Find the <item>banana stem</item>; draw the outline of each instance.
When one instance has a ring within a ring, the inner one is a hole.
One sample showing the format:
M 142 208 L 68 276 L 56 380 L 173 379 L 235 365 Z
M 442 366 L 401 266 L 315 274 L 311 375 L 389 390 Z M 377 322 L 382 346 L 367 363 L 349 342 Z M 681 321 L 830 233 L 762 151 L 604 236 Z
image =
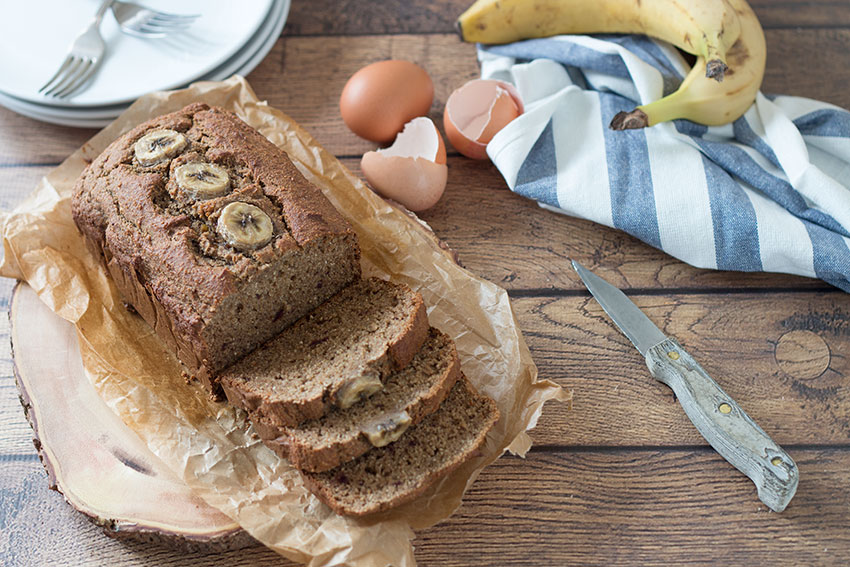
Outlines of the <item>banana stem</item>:
M 706 68 L 706 78 L 712 78 L 719 82 L 722 82 L 726 72 L 728 71 L 728 67 L 725 62 L 719 59 L 711 59 L 707 61 Z
M 639 129 L 649 126 L 649 118 L 641 109 L 636 109 L 630 112 L 621 111 L 615 115 L 610 124 L 609 127 L 614 130 Z
M 706 61 L 705 77 L 714 79 L 721 83 L 728 68 L 726 61 L 726 50 L 722 48 L 722 39 L 723 29 L 721 31 L 706 38 L 705 53 L 700 54 Z
M 619 112 L 612 120 L 609 127 L 614 130 L 637 129 L 648 127 L 660 123 L 688 116 L 688 111 L 693 102 L 685 95 L 687 91 L 683 88 L 674 93 L 645 105 L 639 106 L 630 112 Z

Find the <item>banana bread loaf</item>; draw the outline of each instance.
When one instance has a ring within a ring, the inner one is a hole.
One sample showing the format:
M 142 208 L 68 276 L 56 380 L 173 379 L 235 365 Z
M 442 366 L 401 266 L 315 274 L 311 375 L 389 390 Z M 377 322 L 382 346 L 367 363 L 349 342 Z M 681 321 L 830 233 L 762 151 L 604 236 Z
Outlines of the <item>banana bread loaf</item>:
M 305 422 L 297 427 L 278 427 L 259 417 L 251 416 L 255 429 L 266 445 L 299 469 L 315 472 L 328 470 L 357 457 L 376 447 L 385 446 L 399 438 L 408 428 L 415 425 L 438 408 L 460 375 L 460 364 L 454 342 L 439 330 L 431 328 L 429 337 L 408 365 L 388 377 L 383 390 L 346 410 L 334 409 L 321 418 Z
M 317 187 L 307 181 L 281 150 L 229 111 L 195 103 L 179 111 L 146 122 L 116 140 L 88 166 L 76 184 L 72 204 L 73 218 L 90 248 L 103 259 L 125 301 L 141 315 L 178 356 L 190 372 L 217 393 L 215 378 L 218 372 L 275 335 L 355 279 L 360 275 L 359 250 L 354 231 Z
M 397 441 L 381 448 L 375 448 L 358 458 L 326 472 L 302 472 L 306 486 L 335 511 L 346 515 L 361 516 L 385 510 L 411 500 L 422 493 L 429 485 L 450 472 L 475 455 L 499 416 L 498 408 L 491 399 L 476 392 L 465 377 L 461 377 L 437 411 L 406 431 Z
M 317 419 L 334 407 L 346 409 L 381 390 L 388 375 L 409 363 L 428 336 L 429 326 L 422 297 L 405 285 L 373 278 L 357 281 L 345 288 L 276 337 L 221 373 L 220 381 L 229 402 L 274 425 L 294 427 L 306 420 Z

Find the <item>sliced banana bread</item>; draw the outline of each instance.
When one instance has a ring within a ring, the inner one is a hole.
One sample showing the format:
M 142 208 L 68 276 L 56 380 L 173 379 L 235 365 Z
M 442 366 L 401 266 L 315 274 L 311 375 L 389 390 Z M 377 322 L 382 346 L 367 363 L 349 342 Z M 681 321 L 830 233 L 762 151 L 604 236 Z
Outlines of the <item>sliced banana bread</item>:
M 75 186 L 71 212 L 90 249 L 101 257 L 126 302 L 140 314 L 177 355 L 191 373 L 215 389 L 215 374 L 281 331 L 360 275 L 359 250 L 354 231 L 318 188 L 304 178 L 285 153 L 229 111 L 195 103 L 179 111 L 150 120 L 115 140 L 86 168 Z
M 422 297 L 405 285 L 373 278 L 355 281 L 270 341 L 222 372 L 220 382 L 229 401 L 272 425 L 293 427 L 305 421 L 323 416 L 333 407 L 345 409 L 381 390 L 387 375 L 409 363 L 428 336 L 429 326 Z
M 495 403 L 489 398 L 477 393 L 465 377 L 461 377 L 438 410 L 410 429 L 397 441 L 381 448 L 375 448 L 358 458 L 326 472 L 301 472 L 307 487 L 336 512 L 346 515 L 361 516 L 385 510 L 413 499 L 439 478 L 449 473 L 475 454 L 499 416 Z
M 407 428 L 418 423 L 428 415 L 436 411 L 460 375 L 460 365 L 454 342 L 439 330 L 431 328 L 429 337 L 408 365 L 388 377 L 382 391 L 346 410 L 334 409 L 321 418 L 305 422 L 297 427 L 278 427 L 259 417 L 251 416 L 255 429 L 264 443 L 299 469 L 316 472 L 328 470 L 357 457 L 375 447 L 385 446 L 399 438 Z

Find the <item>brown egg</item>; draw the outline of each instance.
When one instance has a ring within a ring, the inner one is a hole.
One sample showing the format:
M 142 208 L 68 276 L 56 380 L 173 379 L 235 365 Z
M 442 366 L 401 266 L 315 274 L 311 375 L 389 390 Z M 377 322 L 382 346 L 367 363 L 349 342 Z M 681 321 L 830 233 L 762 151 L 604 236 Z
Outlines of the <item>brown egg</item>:
M 395 200 L 414 212 L 423 211 L 435 205 L 443 194 L 447 181 L 446 151 L 444 143 L 434 123 L 428 117 L 419 117 L 406 124 L 391 147 L 382 150 L 366 152 L 361 161 L 361 168 L 364 175 L 375 190 L 384 197 Z
M 409 61 L 397 60 L 387 60 L 371 64 L 357 71 L 347 82 L 340 97 L 340 111 L 345 124 L 357 135 L 374 142 L 385 143 L 392 141 L 403 128 L 405 124 L 414 118 L 427 114 L 433 101 L 434 89 L 432 81 L 424 69 Z
M 511 84 L 496 80 L 476 79 L 465 84 L 453 92 L 448 98 L 444 114 L 444 127 L 450 143 L 463 155 L 476 159 L 487 159 L 486 147 L 495 134 L 524 111 L 523 104 L 516 89 Z

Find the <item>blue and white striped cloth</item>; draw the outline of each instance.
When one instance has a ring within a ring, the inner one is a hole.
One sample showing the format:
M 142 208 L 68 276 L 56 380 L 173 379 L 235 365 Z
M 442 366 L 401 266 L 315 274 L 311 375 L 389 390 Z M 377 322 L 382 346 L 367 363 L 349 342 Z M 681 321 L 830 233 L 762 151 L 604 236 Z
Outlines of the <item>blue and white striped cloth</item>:
M 499 46 L 478 47 L 483 77 L 506 80 L 518 87 L 527 111 L 498 133 L 486 150 L 512 190 L 537 201 L 544 207 L 620 229 L 696 267 L 726 270 L 780 272 L 820 278 L 850 293 L 850 113 L 833 105 L 797 97 L 760 95 L 744 117 L 729 125 L 709 128 L 682 119 L 643 130 L 613 131 L 607 126 L 616 113 L 656 99 L 675 90 L 689 68 L 675 48 L 640 36 L 563 36 Z

